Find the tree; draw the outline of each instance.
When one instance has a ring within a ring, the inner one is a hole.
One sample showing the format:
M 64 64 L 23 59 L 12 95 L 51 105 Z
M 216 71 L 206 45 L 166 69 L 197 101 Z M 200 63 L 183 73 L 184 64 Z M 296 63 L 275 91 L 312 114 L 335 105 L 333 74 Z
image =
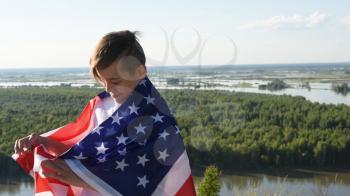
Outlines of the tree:
M 204 177 L 200 183 L 199 186 L 198 191 L 198 195 L 201 196 L 217 196 L 219 193 L 221 185 L 220 182 L 221 171 L 215 166 L 213 165 L 211 165 L 207 167 L 204 173 Z

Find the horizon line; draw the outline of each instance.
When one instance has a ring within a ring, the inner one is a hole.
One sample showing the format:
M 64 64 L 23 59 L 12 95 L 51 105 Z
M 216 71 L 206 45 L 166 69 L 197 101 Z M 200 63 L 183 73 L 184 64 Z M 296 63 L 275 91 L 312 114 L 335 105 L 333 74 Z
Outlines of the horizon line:
M 350 61 L 336 61 L 334 62 L 306 62 L 286 63 L 251 63 L 231 64 L 213 64 L 197 65 L 193 64 L 189 65 L 148 65 L 146 64 L 147 67 L 179 67 L 183 66 L 196 67 L 201 66 L 205 67 L 220 66 L 240 66 L 259 65 L 303 65 L 308 64 L 312 65 L 323 64 L 349 64 L 350 66 Z M 91 66 L 74 66 L 68 67 L 70 66 L 56 67 L 46 67 L 42 66 L 34 67 L 36 66 L 30 67 L 14 67 L 8 66 L 10 67 L 0 67 L 0 71 L 2 69 L 66 69 L 73 68 L 71 69 L 78 68 L 88 68 Z

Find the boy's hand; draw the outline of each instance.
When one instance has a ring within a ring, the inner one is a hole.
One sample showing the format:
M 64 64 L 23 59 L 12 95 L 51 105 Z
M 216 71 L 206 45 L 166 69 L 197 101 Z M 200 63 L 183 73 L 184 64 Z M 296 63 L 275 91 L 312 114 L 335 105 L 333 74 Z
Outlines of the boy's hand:
M 45 143 L 45 138 L 39 135 L 34 133 L 35 134 L 32 134 L 23 138 L 16 140 L 14 148 L 16 154 L 19 154 L 24 152 L 31 151 L 37 146 Z
M 89 188 L 94 190 L 91 186 L 84 181 L 70 169 L 66 162 L 61 159 L 56 159 L 52 160 L 46 160 L 41 163 L 42 167 L 47 169 L 41 173 L 46 177 L 53 178 L 61 181 L 62 182 L 75 186 Z
M 35 147 L 41 145 L 41 144 L 44 146 L 48 153 L 55 157 L 57 157 L 67 150 L 69 147 L 48 137 L 43 137 L 38 134 L 35 134 L 35 133 L 20 139 L 16 140 L 14 148 L 16 154 L 20 154 L 24 152 L 32 151 Z

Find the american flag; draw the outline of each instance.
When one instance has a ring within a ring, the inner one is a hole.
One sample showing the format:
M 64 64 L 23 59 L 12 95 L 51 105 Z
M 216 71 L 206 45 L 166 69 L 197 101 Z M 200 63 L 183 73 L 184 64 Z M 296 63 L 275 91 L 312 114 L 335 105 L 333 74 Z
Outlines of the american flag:
M 128 195 L 132 196 L 151 195 L 196 195 L 189 161 L 176 120 L 173 116 L 166 102 L 146 76 L 137 86 L 125 102 L 114 108 L 110 106 L 112 97 L 105 91 L 97 95 L 94 99 L 90 100 L 77 120 L 64 126 L 41 135 L 49 137 L 66 145 L 69 149 L 59 156 L 78 176 L 96 190 L 73 186 L 42 175 L 41 161 L 55 158 L 47 152 L 43 146 L 38 146 L 32 151 L 19 155 L 14 153 L 13 157 L 24 170 L 33 176 L 35 184 L 35 195 Z

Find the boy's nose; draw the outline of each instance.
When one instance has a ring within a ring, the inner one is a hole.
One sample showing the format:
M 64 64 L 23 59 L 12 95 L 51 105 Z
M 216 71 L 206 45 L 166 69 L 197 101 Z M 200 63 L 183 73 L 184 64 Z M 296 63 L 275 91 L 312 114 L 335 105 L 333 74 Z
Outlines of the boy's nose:
M 112 89 L 111 88 L 112 85 L 110 83 L 106 82 L 105 85 L 105 89 L 107 92 L 111 92 Z

